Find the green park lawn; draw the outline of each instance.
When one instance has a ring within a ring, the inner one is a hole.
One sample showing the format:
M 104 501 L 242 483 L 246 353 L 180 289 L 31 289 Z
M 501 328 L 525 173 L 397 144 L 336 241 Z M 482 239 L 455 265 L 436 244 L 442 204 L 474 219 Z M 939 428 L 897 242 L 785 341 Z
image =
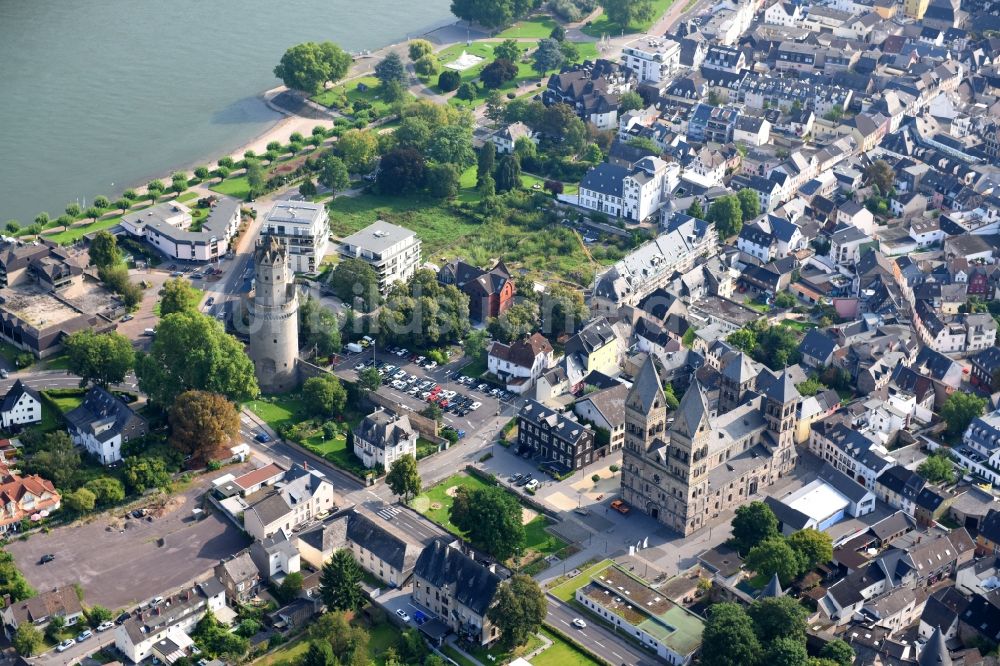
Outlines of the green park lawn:
M 600 38 L 606 35 L 610 37 L 619 36 L 623 33 L 638 32 L 645 32 L 657 21 L 661 18 L 671 5 L 674 0 L 652 0 L 653 11 L 651 20 L 637 23 L 630 26 L 623 26 L 609 20 L 607 16 L 603 13 L 589 25 L 582 28 L 582 32 L 593 37 Z
M 419 195 L 387 197 L 365 194 L 355 197 L 339 197 L 329 205 L 332 232 L 341 237 L 351 234 L 380 219 L 412 229 L 422 240 L 425 260 L 441 264 L 457 258 L 479 265 L 489 263 L 501 255 L 509 265 L 525 269 L 542 281 L 555 278 L 583 286 L 583 282 L 590 282 L 597 265 L 584 254 L 582 246 L 569 230 L 558 228 L 545 233 L 503 222 L 483 224 L 452 209 L 438 200 Z M 468 175 L 462 174 L 466 181 L 474 185 L 475 171 Z M 467 190 L 461 196 L 470 197 L 474 194 Z
M 44 236 L 47 240 L 63 245 L 68 245 L 78 240 L 84 236 L 102 230 L 110 228 L 118 224 L 121 219 L 121 215 L 113 215 L 113 216 L 101 218 L 91 224 L 72 227 L 54 235 Z
M 215 192 L 242 200 L 248 199 L 250 192 L 250 187 L 246 176 L 230 177 L 208 188 Z
M 590 576 L 609 564 L 611 560 L 606 559 L 592 565 L 581 571 L 581 573 L 563 582 L 548 591 L 562 601 L 569 602 L 574 599 L 576 590 L 586 584 L 590 581 Z
M 461 536 L 461 531 L 450 521 L 449 511 L 454 501 L 453 495 L 449 495 L 448 491 L 458 486 L 463 486 L 471 490 L 488 487 L 486 483 L 478 478 L 464 473 L 459 473 L 448 478 L 415 497 L 411 502 L 413 508 L 431 520 L 454 534 Z
M 532 666 L 601 666 L 600 662 L 596 661 L 580 650 L 576 646 L 544 628 L 540 631 L 553 642 L 550 647 L 531 659 Z
M 548 38 L 557 24 L 550 16 L 540 16 L 518 22 L 500 33 L 496 37 L 504 39 L 511 38 Z
M 276 431 L 286 425 L 306 419 L 306 407 L 299 393 L 292 393 L 282 395 L 267 396 L 245 403 L 246 407 L 268 424 L 271 429 Z
M 367 102 L 380 117 L 391 108 L 390 104 L 385 102 L 381 97 L 378 90 L 379 80 L 373 76 L 364 76 L 338 84 L 312 97 L 313 101 L 329 108 L 334 108 L 350 112 L 354 102 L 359 101 Z M 358 90 L 362 84 L 366 89 Z

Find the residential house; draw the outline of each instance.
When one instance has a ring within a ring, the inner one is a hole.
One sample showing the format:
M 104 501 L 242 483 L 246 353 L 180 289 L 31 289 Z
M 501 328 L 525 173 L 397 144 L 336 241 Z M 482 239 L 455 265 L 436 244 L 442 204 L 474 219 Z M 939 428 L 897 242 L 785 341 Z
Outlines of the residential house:
M 74 626 L 83 616 L 83 607 L 75 587 L 71 585 L 45 590 L 27 599 L 16 602 L 8 602 L 6 606 L 0 610 L 6 636 L 10 641 L 14 637 L 18 628 L 23 624 L 33 625 L 40 630 L 44 629 L 53 618 L 60 617 L 66 626 Z
M 602 163 L 587 172 L 580 184 L 578 203 L 581 207 L 638 222 L 644 221 L 663 206 L 666 195 L 676 187 L 680 176 L 680 167 L 674 163 L 668 163 L 656 157 L 644 157 L 633 164 L 629 169 L 616 164 Z
M 387 471 L 394 461 L 405 455 L 416 457 L 417 432 L 411 425 L 407 415 L 379 408 L 363 419 L 353 432 L 354 453 L 368 469 L 378 465 Z
M 518 413 L 518 454 L 529 453 L 540 461 L 542 465 L 562 473 L 581 469 L 608 453 L 609 443 L 598 449 L 595 445 L 595 433 L 591 427 L 553 410 L 533 400 L 529 400 Z
M 263 540 L 282 529 L 289 534 L 300 525 L 321 517 L 336 509 L 334 488 L 322 473 L 296 465 L 287 472 L 281 482 L 245 497 L 244 528 L 254 539 Z
M 9 390 L 0 404 L 0 427 L 7 431 L 15 430 L 24 425 L 42 422 L 42 404 L 41 395 L 18 379 Z
M 509 390 L 520 395 L 531 389 L 539 377 L 553 365 L 553 348 L 545 337 L 537 332 L 524 339 L 516 341 L 508 345 L 494 340 L 490 345 L 487 358 L 489 372 L 500 379 Z
M 588 61 L 550 77 L 546 88 L 542 95 L 542 101 L 547 106 L 559 103 L 565 103 L 575 110 L 578 116 L 602 130 L 616 128 L 618 121 L 619 95 L 630 90 L 633 86 L 635 77 L 630 69 L 607 60 L 599 59 L 594 62 Z
M 608 388 L 589 393 L 575 402 L 572 408 L 574 412 L 581 421 L 593 424 L 595 431 L 595 447 L 604 448 L 609 452 L 614 452 L 622 448 L 624 441 L 624 402 L 629 388 L 622 383 Z
M 874 232 L 875 226 L 873 214 L 865 207 L 851 199 L 841 204 L 837 208 L 836 224 L 841 225 L 845 225 L 852 226 L 860 230 L 865 234 L 871 236 Z
M 976 538 L 976 546 L 977 554 L 981 556 L 994 557 L 1000 557 L 1000 511 L 991 508 L 982 523 Z
M 826 331 L 816 328 L 812 328 L 807 332 L 798 348 L 801 356 L 801 363 L 805 366 L 816 369 L 822 368 L 829 365 L 838 346 L 836 339 Z
M 1000 348 L 992 346 L 977 353 L 969 359 L 971 366 L 970 381 L 973 386 L 979 387 L 989 394 L 1000 390 Z
M 421 242 L 415 233 L 406 228 L 391 224 L 380 219 L 367 227 L 342 239 L 339 252 L 343 258 L 359 259 L 370 265 L 376 272 L 379 282 L 379 290 L 382 295 L 387 294 L 393 283 L 408 280 L 414 273 L 420 264 L 421 250 Z
M 487 567 L 478 563 L 458 549 L 440 541 L 434 541 L 422 551 L 416 562 L 413 573 L 413 598 L 417 603 L 435 613 L 444 624 L 461 637 L 471 640 L 478 644 L 490 644 L 499 637 L 499 631 L 487 615 L 501 583 L 501 578 Z
M 52 482 L 37 475 L 20 476 L 8 471 L 0 479 L 0 534 L 18 530 L 23 520 L 30 520 L 32 516 L 44 516 L 59 509 L 61 505 L 61 496 Z
M 234 606 L 247 603 L 253 599 L 257 594 L 261 579 L 258 568 L 252 558 L 249 550 L 245 550 L 220 562 L 214 567 L 214 575 L 225 588 L 227 600 Z
M 974 473 L 987 480 L 995 486 L 1000 486 L 1000 449 L 1000 411 L 995 411 L 984 416 L 978 417 L 971 422 L 963 435 L 962 444 L 951 449 L 953 459 L 962 467 L 968 471 Z
M 270 536 L 262 540 L 255 541 L 249 548 L 250 555 L 262 578 L 274 584 L 279 584 L 287 574 L 296 573 L 301 570 L 301 559 L 299 551 L 299 536 L 290 536 L 283 530 L 279 530 Z
M 634 73 L 639 83 L 661 84 L 669 80 L 680 65 L 681 44 L 675 40 L 650 36 L 645 36 L 623 47 L 622 60 L 623 65 Z
M 926 482 L 919 474 L 900 465 L 896 465 L 883 472 L 876 480 L 875 491 L 880 499 L 891 506 L 900 510 L 911 516 L 915 516 L 916 498 L 924 487 Z
M 484 270 L 460 260 L 456 260 L 444 265 L 437 274 L 440 283 L 454 285 L 469 297 L 469 306 L 470 316 L 474 321 L 485 322 L 490 318 L 500 317 L 513 303 L 516 288 L 510 272 L 501 259 L 488 271 Z
M 850 476 L 870 490 L 874 490 L 876 479 L 884 472 L 893 466 L 895 461 L 890 457 L 885 447 L 847 424 L 842 419 L 835 418 L 818 421 L 813 425 L 809 441 L 809 449 L 815 454 L 832 465 L 836 469 Z
M 763 117 L 758 117 L 741 115 L 735 125 L 733 133 L 733 139 L 736 143 L 750 146 L 759 147 L 767 144 L 770 138 L 771 123 Z
M 564 350 L 567 367 L 567 374 L 571 379 L 571 384 L 575 385 L 580 379 L 593 372 L 599 372 L 609 375 L 616 375 L 620 368 L 624 351 L 622 341 L 612 325 L 603 316 L 592 320 L 565 343 Z
M 70 435 L 76 445 L 83 447 L 103 464 L 107 465 L 122 460 L 122 446 L 130 441 L 144 437 L 149 429 L 145 419 L 137 414 L 122 400 L 99 386 L 94 386 L 89 389 L 80 405 L 65 414 Z
M 490 140 L 495 144 L 497 153 L 502 154 L 512 153 L 516 146 L 518 140 L 523 138 L 536 143 L 538 140 L 533 132 L 528 126 L 521 122 L 516 122 L 505 126 L 490 136 Z

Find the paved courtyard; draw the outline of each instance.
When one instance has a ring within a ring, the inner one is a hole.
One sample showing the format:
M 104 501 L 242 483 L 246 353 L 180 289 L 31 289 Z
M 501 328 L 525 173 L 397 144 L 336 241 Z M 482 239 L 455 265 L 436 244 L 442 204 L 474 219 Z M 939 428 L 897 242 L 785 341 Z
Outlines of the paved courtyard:
M 178 587 L 208 572 L 219 560 L 240 550 L 248 542 L 243 533 L 227 520 L 212 513 L 198 522 L 192 518 L 192 510 L 200 506 L 198 498 L 213 478 L 225 472 L 216 472 L 201 476 L 183 493 L 173 496 L 163 509 L 163 514 L 150 522 L 143 519 L 122 519 L 122 510 L 100 515 L 93 520 L 55 529 L 48 533 L 33 534 L 25 541 L 14 540 L 7 548 L 32 586 L 39 590 L 76 583 L 82 586 L 87 604 L 122 609 Z M 55 561 L 43 565 L 38 563 L 43 554 L 55 554 Z M 246 466 L 224 468 L 235 473 Z

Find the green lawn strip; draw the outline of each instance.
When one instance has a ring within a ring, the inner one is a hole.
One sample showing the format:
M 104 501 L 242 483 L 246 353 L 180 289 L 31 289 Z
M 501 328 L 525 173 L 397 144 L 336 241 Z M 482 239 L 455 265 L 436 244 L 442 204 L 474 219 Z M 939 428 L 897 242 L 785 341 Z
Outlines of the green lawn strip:
M 471 490 L 488 487 L 484 481 L 464 473 L 460 473 L 452 476 L 425 491 L 410 502 L 413 508 L 455 535 L 462 536 L 461 532 L 450 520 L 449 511 L 454 501 L 454 497 L 447 493 L 448 489 L 458 486 L 463 486 Z
M 549 590 L 552 595 L 565 602 L 572 601 L 575 597 L 575 593 L 578 588 L 590 582 L 590 577 L 599 570 L 611 563 L 611 559 L 605 559 L 581 571 L 581 573 L 563 582 Z
M 64 353 L 61 354 L 44 359 L 39 362 L 37 368 L 40 370 L 69 370 L 69 357 Z
M 560 551 L 569 544 L 547 531 L 549 519 L 541 514 L 532 519 L 525 527 L 525 540 L 526 556 L 530 557 L 530 553 L 536 553 L 538 557 L 544 557 Z
M 609 20 L 606 14 L 602 14 L 596 20 L 581 29 L 583 33 L 593 37 L 600 38 L 606 35 L 610 37 L 620 36 L 624 31 L 622 26 Z M 625 33 L 635 33 L 647 31 L 655 22 L 659 20 L 671 5 L 674 0 L 652 0 L 652 17 L 649 21 L 645 21 L 624 27 Z
M 438 445 L 435 443 L 420 437 L 417 441 L 416 449 L 417 451 L 416 458 L 419 460 L 438 452 Z
M 541 16 L 517 22 L 517 23 L 495 36 L 503 39 L 512 38 L 548 38 L 557 24 L 551 17 L 545 16 Z
M 292 393 L 283 395 L 267 396 L 245 403 L 246 407 L 268 424 L 271 429 L 276 431 L 281 427 L 306 419 L 306 410 L 305 405 L 298 393 Z
M 383 622 L 379 624 L 368 628 L 369 634 L 368 650 L 371 658 L 375 663 L 381 665 L 385 663 L 385 656 L 387 651 L 391 648 L 398 652 L 400 645 L 400 631 L 394 624 L 387 622 Z
M 81 238 L 85 235 L 113 227 L 119 223 L 121 219 L 121 215 L 117 215 L 110 217 L 102 218 L 97 221 L 87 225 L 83 225 L 69 228 L 59 233 L 47 236 L 45 236 L 46 239 L 58 244 L 70 244 Z
M 378 90 L 379 82 L 375 76 L 365 76 L 339 84 L 316 95 L 310 99 L 329 108 L 335 108 L 347 112 L 352 112 L 354 102 L 361 101 L 368 103 L 371 107 L 380 117 L 390 110 L 392 105 L 382 100 Z M 367 88 L 363 90 L 358 90 L 362 83 Z
M 532 635 L 524 645 L 516 647 L 512 650 L 503 650 L 496 646 L 488 648 L 479 644 L 474 648 L 468 650 L 481 664 L 505 664 L 522 655 L 528 654 L 542 646 L 543 642 L 541 638 L 537 635 Z
M 553 642 L 551 646 L 531 659 L 532 666 L 602 666 L 603 662 L 595 660 L 581 650 L 574 644 L 562 638 L 548 629 L 543 627 L 540 633 Z
M 254 666 L 273 666 L 298 664 L 309 648 L 310 642 L 305 634 L 281 646 L 274 651 L 253 662 Z
M 369 471 L 355 455 L 352 449 L 348 449 L 346 435 L 337 435 L 331 440 L 325 440 L 321 431 L 307 438 L 302 442 L 303 446 L 336 466 L 357 476 L 364 477 Z
M 795 320 L 782 320 L 780 324 L 799 332 L 804 333 L 818 326 L 811 322 L 807 322 Z
M 180 194 L 175 200 L 182 203 L 194 199 L 198 196 L 198 193 L 194 191 L 188 191 Z
M 226 179 L 208 188 L 215 192 L 242 200 L 246 200 L 249 196 L 250 191 L 250 187 L 246 176 L 239 176 Z
M 447 656 L 461 666 L 480 666 L 480 664 L 469 659 L 449 644 L 445 643 L 441 648 L 441 651 Z

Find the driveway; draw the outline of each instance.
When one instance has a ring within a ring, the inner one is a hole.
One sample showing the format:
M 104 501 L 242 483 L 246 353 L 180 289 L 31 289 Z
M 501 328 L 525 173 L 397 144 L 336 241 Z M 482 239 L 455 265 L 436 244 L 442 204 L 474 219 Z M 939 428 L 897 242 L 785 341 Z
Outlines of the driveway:
M 86 604 L 122 609 L 187 583 L 204 574 L 222 558 L 234 554 L 247 545 L 247 538 L 231 522 L 212 513 L 198 522 L 192 519 L 192 509 L 202 506 L 199 497 L 215 478 L 227 472 L 237 474 L 254 466 L 247 464 L 201 475 L 185 492 L 172 496 L 151 522 L 141 519 L 122 519 L 123 510 L 101 514 L 92 520 L 54 529 L 49 533 L 35 533 L 25 541 L 14 540 L 7 548 L 32 586 L 41 590 L 76 583 L 83 586 Z M 55 561 L 43 565 L 38 563 L 43 554 L 55 554 Z M 151 498 L 145 505 L 153 505 L 156 498 Z

